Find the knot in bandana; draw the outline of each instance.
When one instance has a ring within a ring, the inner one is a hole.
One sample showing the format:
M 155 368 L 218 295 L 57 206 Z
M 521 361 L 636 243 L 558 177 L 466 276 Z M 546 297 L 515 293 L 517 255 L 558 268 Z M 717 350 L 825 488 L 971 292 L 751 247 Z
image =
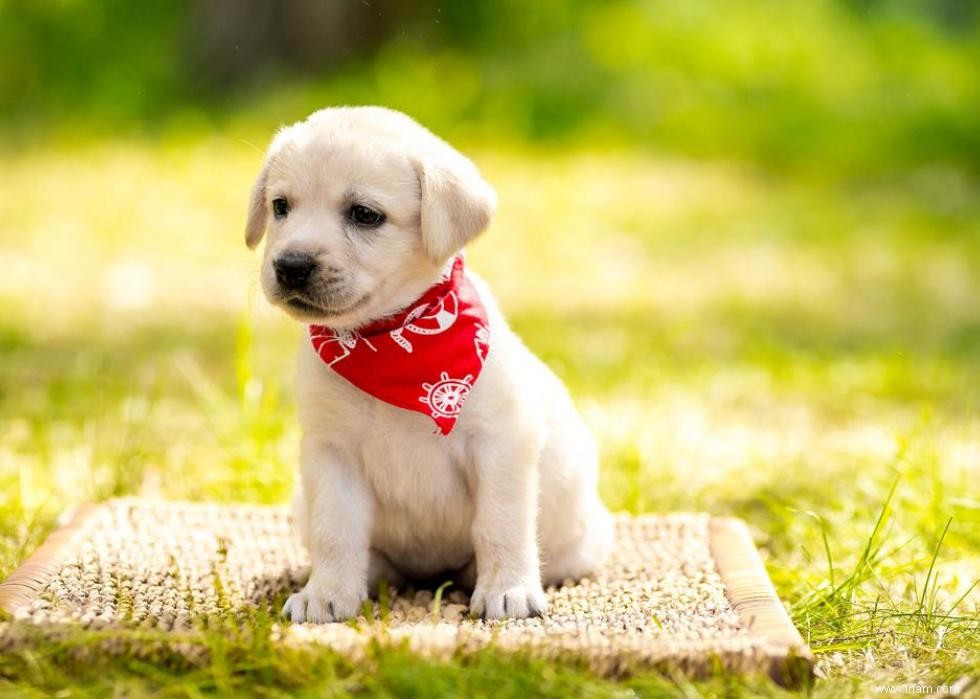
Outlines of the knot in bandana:
M 319 325 L 310 325 L 309 333 L 313 348 L 325 364 L 359 389 L 378 399 L 398 407 L 423 413 L 431 417 L 443 435 L 448 435 L 454 427 L 466 397 L 479 376 L 489 350 L 489 331 L 485 309 L 474 286 L 465 274 L 462 255 L 453 260 L 441 279 L 416 301 L 401 312 L 353 330 L 336 330 Z

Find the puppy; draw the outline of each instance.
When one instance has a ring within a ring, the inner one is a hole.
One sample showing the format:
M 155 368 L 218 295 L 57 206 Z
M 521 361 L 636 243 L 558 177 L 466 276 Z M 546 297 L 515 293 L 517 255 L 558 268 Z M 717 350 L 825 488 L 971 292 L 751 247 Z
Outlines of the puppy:
M 283 612 L 295 622 L 334 622 L 354 616 L 382 579 L 396 586 L 406 580 L 445 576 L 472 590 L 471 613 L 489 618 L 524 618 L 547 610 L 542 586 L 581 577 L 596 569 L 612 548 L 612 519 L 597 495 L 597 455 L 593 439 L 560 382 L 509 328 L 486 284 L 464 267 L 461 249 L 488 227 L 497 199 L 472 162 L 406 115 L 376 106 L 324 109 L 276 134 L 252 191 L 245 236 L 251 249 L 267 234 L 260 280 L 268 300 L 311 329 L 300 348 L 296 387 L 303 438 L 293 521 L 311 557 L 311 573 L 305 588 L 289 597 Z

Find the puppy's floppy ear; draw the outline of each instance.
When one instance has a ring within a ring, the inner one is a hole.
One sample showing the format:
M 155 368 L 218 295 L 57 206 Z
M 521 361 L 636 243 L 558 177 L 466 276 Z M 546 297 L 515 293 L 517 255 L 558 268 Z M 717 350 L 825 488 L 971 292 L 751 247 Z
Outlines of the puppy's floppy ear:
M 263 237 L 267 226 L 268 210 L 265 191 L 269 168 L 269 160 L 263 166 L 251 190 L 248 214 L 245 230 L 245 242 L 249 249 L 254 249 Z
M 449 152 L 417 161 L 416 165 L 421 187 L 421 228 L 423 247 L 428 257 L 436 264 L 441 264 L 466 244 L 485 230 L 489 223 L 496 207 L 496 195 L 493 189 L 482 177 L 472 162 L 457 152 L 449 150 Z

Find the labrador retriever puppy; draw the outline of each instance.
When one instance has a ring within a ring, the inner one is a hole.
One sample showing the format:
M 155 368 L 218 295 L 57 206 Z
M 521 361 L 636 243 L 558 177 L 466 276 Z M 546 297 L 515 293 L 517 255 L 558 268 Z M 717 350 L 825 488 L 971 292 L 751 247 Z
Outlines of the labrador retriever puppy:
M 332 622 L 351 618 L 382 579 L 396 586 L 408 580 L 447 576 L 472 590 L 471 613 L 493 619 L 529 617 L 547 610 L 542 586 L 585 576 L 603 562 L 613 545 L 612 519 L 597 495 L 597 454 L 593 439 L 561 382 L 511 331 L 486 284 L 463 266 L 462 248 L 488 227 L 497 198 L 471 161 L 403 113 L 376 107 L 327 108 L 277 133 L 252 191 L 245 236 L 251 249 L 267 234 L 260 280 L 270 302 L 310 329 L 300 348 L 296 387 L 302 431 L 300 477 L 294 502 L 294 522 L 311 558 L 311 574 L 304 588 L 289 598 L 283 612 L 295 622 Z

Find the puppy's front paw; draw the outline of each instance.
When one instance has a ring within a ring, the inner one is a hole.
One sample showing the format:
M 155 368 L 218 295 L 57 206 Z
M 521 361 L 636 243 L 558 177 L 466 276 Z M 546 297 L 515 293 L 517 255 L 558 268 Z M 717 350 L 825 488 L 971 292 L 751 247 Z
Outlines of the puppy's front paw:
M 511 585 L 497 584 L 484 585 L 478 580 L 470 604 L 471 614 L 490 619 L 504 619 L 511 618 L 518 619 L 543 615 L 547 610 L 547 602 L 539 580 L 529 581 Z
M 344 621 L 357 615 L 366 595 L 331 589 L 327 586 L 316 585 L 311 581 L 300 591 L 291 595 L 283 607 L 283 615 L 295 623 L 324 623 Z

